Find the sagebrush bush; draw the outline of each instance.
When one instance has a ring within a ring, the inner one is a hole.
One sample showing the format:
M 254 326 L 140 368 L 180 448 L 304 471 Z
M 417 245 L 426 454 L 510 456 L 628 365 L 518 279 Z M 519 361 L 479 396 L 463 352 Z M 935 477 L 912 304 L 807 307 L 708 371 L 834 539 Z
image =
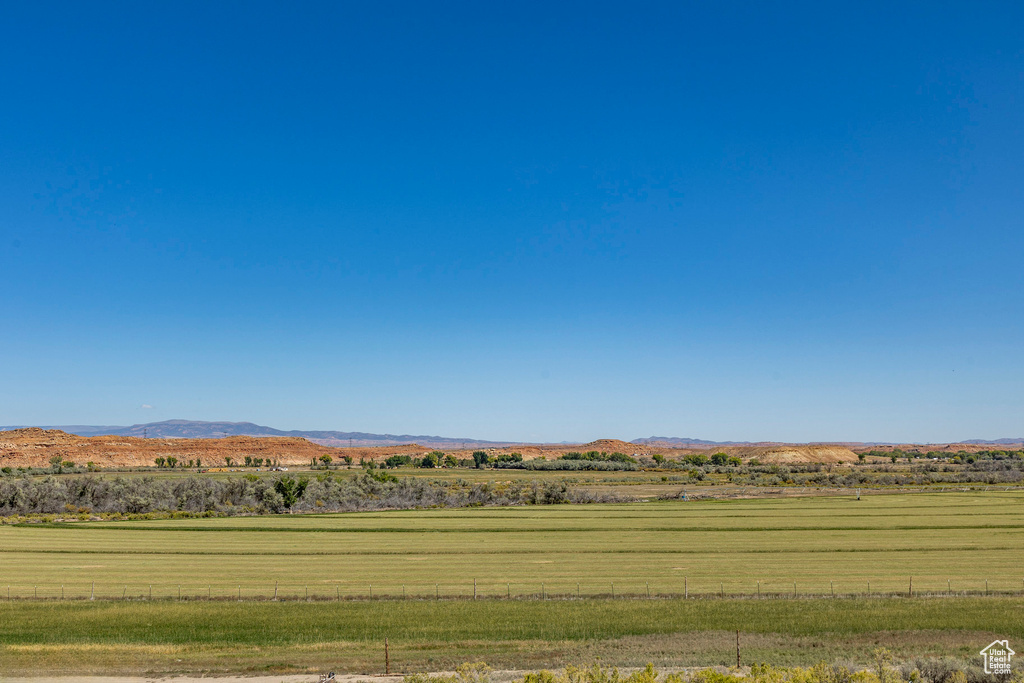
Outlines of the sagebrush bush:
M 505 505 L 602 502 L 618 500 L 615 496 L 591 494 L 571 489 L 563 482 L 538 482 L 470 483 L 460 480 L 450 481 L 397 478 L 382 471 L 366 471 L 356 477 L 334 476 L 324 473 L 311 479 L 288 476 L 262 478 L 252 475 L 219 479 L 196 477 L 174 479 L 147 477 L 32 478 L 26 477 L 0 479 L 0 515 L 115 513 L 133 515 L 174 512 L 197 514 L 261 514 L 294 511 L 340 511 Z
M 617 668 L 605 668 L 597 664 L 587 667 L 567 666 L 563 672 L 542 671 L 527 673 L 519 683 L 975 683 L 991 680 L 978 667 L 964 666 L 951 659 L 933 660 L 917 660 L 903 663 L 898 669 L 892 665 L 891 656 L 885 649 L 875 650 L 875 661 L 870 670 L 854 670 L 848 666 L 822 662 L 810 668 L 772 666 L 764 664 L 754 664 L 747 675 L 735 670 L 725 671 L 708 668 L 689 673 L 684 672 L 659 674 L 650 663 L 645 668 L 623 676 Z M 415 674 L 406 676 L 403 683 L 489 683 L 490 668 L 481 663 L 460 665 L 454 675 Z M 1010 678 L 1010 683 L 1024 683 L 1024 674 L 1017 672 Z

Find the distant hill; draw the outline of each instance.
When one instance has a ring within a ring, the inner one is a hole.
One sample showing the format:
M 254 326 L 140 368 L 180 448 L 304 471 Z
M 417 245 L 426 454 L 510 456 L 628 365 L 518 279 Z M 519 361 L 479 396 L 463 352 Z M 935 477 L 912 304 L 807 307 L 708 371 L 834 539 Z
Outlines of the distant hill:
M 176 419 L 159 422 L 122 426 L 59 425 L 41 427 L 45 429 L 55 429 L 81 436 L 122 436 L 154 438 L 210 439 L 234 436 L 274 437 L 293 437 L 304 438 L 317 444 L 336 447 L 349 446 L 389 446 L 415 443 L 425 447 L 454 449 L 483 447 L 499 447 L 518 444 L 514 442 L 496 442 L 467 438 L 456 438 L 422 435 L 400 435 L 314 430 L 310 431 L 296 430 L 284 431 L 248 422 L 213 422 Z M 16 429 L 20 427 L 0 427 L 0 430 Z
M 653 436 L 650 437 L 634 439 L 629 443 L 641 445 L 662 445 L 671 447 L 712 446 L 739 445 L 751 445 L 751 442 L 718 441 L 714 441 L 699 439 L 675 437 L 665 437 Z
M 985 445 L 989 444 L 998 445 L 1020 445 L 1024 444 L 1024 437 L 1018 438 L 1004 438 L 992 440 L 974 439 L 962 441 L 958 443 L 977 445 Z
M 23 425 L 0 427 L 0 431 L 39 426 L 44 429 L 56 429 L 79 436 L 121 436 L 166 439 L 216 439 L 234 436 L 303 438 L 320 445 L 335 447 L 383 447 L 416 444 L 427 448 L 450 449 L 496 448 L 553 445 L 522 442 L 492 441 L 462 437 L 448 437 L 432 435 L 386 434 L 324 430 L 281 430 L 248 422 L 206 421 L 176 419 L 128 426 L 60 425 Z M 654 436 L 631 440 L 629 444 L 651 448 L 703 449 L 725 447 L 772 447 L 786 445 L 772 442 L 718 441 L 681 437 Z M 954 443 L 976 446 L 1024 446 L 1024 438 L 1003 438 L 991 440 L 973 439 Z M 911 445 L 892 442 L 858 442 L 838 444 L 846 447 L 860 450 L 873 447 L 903 447 Z M 614 440 L 618 444 L 595 449 L 627 452 L 626 442 Z M 558 445 L 573 445 L 578 442 L 562 442 Z

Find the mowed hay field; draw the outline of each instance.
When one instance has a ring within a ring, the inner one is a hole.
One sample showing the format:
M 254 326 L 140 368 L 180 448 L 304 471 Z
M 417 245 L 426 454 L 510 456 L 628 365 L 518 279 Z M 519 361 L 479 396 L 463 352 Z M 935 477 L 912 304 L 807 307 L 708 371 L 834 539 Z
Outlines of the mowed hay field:
M 973 663 L 978 650 L 996 638 L 1024 639 L 1021 560 L 1024 556 L 1024 495 L 1011 492 L 899 494 L 869 497 L 821 497 L 379 512 L 356 514 L 36 524 L 0 527 L 0 675 L 64 673 L 291 673 L 330 670 L 352 673 L 383 672 L 383 638 L 389 638 L 392 671 L 449 670 L 462 661 L 484 661 L 499 668 L 542 668 L 600 660 L 607 665 L 703 666 L 735 663 L 735 631 L 741 631 L 744 662 L 810 665 L 821 660 L 847 659 L 867 665 L 876 647 L 888 647 L 899 657 L 954 656 Z M 907 596 L 912 575 L 915 597 Z
M 755 596 L 760 585 L 761 595 L 850 595 L 870 593 L 908 593 L 912 576 L 914 593 L 974 592 L 1019 593 L 1024 589 L 1024 494 L 1017 492 L 915 493 L 854 498 L 849 496 L 714 501 L 678 501 L 598 505 L 416 510 L 349 514 L 19 525 L 0 527 L 0 597 L 18 599 L 102 598 L 223 599 L 293 599 L 473 597 L 475 579 L 478 597 L 640 596 L 699 595 Z

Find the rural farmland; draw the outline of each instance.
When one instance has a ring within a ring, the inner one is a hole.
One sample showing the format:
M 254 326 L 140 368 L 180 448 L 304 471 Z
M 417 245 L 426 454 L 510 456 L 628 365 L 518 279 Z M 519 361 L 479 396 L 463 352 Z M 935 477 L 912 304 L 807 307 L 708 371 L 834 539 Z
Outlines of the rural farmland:
M 58 672 L 299 671 L 329 667 L 356 673 L 379 672 L 382 638 L 391 637 L 393 665 L 402 671 L 437 670 L 475 659 L 509 667 L 559 666 L 600 657 L 626 665 L 702 666 L 729 662 L 735 630 L 742 630 L 747 656 L 772 663 L 809 665 L 823 658 L 866 662 L 880 643 L 902 656 L 970 656 L 976 640 L 1023 635 L 1020 558 L 1024 549 L 1024 493 L 980 492 L 818 497 L 420 510 L 340 514 L 23 524 L 0 527 L 0 590 L 11 597 L 0 601 L 0 650 L 9 671 Z
M 1024 492 L 912 493 L 856 497 L 841 496 L 715 501 L 664 501 L 627 504 L 414 510 L 361 513 L 23 524 L 0 527 L 0 588 L 13 598 L 74 598 L 273 599 L 330 599 L 384 597 L 474 597 L 501 597 L 652 595 L 827 595 L 931 593 L 1016 593 L 1024 589 L 1019 566 L 1024 547 Z

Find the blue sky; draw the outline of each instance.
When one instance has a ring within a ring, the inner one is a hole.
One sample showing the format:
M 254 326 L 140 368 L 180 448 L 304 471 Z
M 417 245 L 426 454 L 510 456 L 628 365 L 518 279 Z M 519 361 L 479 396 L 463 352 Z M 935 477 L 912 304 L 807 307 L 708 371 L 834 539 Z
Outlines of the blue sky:
M 0 11 L 0 424 L 126 424 L 172 418 L 249 420 L 273 426 L 553 441 L 666 435 L 716 439 L 943 441 L 1023 435 L 1024 189 L 1024 11 L 1019 3 L 515 3 L 126 3 L 7 3 Z

